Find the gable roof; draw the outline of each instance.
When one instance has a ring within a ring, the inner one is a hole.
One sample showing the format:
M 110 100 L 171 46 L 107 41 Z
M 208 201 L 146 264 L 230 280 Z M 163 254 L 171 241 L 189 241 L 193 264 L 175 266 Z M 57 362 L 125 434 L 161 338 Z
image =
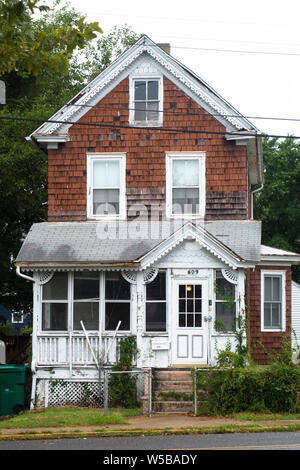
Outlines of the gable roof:
M 50 223 L 46 222 L 34 224 L 28 234 L 16 259 L 16 264 L 23 268 L 34 269 L 46 269 L 56 266 L 77 266 L 98 267 L 105 266 L 146 268 L 175 247 L 184 239 L 194 238 L 202 246 L 231 267 L 242 266 L 259 262 L 260 258 L 261 224 L 257 221 L 213 221 L 195 225 L 189 222 L 181 225 L 161 221 L 156 227 L 146 222 L 138 222 L 139 229 L 131 222 L 98 222 L 66 222 Z
M 230 140 L 250 139 L 255 141 L 260 140 L 259 130 L 202 79 L 179 61 L 164 51 L 147 36 L 143 34 L 137 42 L 124 52 L 110 65 L 59 110 L 46 122 L 36 129 L 27 139 L 40 147 L 59 142 L 65 142 L 69 139 L 68 134 L 69 128 L 82 117 L 120 82 L 129 75 L 137 60 L 144 55 L 150 58 L 165 76 L 169 78 L 202 107 L 224 125 L 227 133 L 225 137 Z M 258 177 L 253 179 L 253 183 L 262 181 L 261 146 L 252 143 L 249 155 L 254 165 L 258 165 Z

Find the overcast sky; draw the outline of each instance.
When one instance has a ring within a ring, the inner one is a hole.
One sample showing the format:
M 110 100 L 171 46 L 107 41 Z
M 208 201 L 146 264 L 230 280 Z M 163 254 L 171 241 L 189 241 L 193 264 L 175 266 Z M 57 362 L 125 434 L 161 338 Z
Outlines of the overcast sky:
M 97 0 L 70 0 L 71 4 L 91 21 L 98 21 L 105 33 L 109 32 L 114 25 L 120 26 L 126 23 L 131 26 L 136 33 L 146 33 L 154 42 L 169 42 L 171 46 L 171 54 L 195 72 L 240 112 L 247 117 L 263 132 L 280 135 L 294 134 L 300 137 L 300 29 L 299 23 L 300 13 L 300 0 L 253 0 L 249 1 L 237 0 L 153 0 L 149 3 L 138 0 L 112 0 L 104 2 Z M 255 119 L 254 117 L 295 119 L 299 121 Z

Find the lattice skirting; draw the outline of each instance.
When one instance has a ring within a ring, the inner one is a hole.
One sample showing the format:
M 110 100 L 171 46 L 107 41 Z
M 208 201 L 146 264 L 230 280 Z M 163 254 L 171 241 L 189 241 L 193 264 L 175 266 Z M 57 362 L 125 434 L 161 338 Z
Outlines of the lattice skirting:
M 102 407 L 104 403 L 104 391 L 103 382 L 99 385 L 99 381 L 77 381 L 55 380 L 49 380 L 46 385 L 47 389 L 46 397 L 47 397 L 45 405 L 50 407 L 55 406 L 67 406 L 67 405 L 91 407 Z
M 70 406 L 68 405 L 83 407 L 104 407 L 104 381 L 102 380 L 100 384 L 98 380 L 88 380 L 82 381 L 66 379 L 43 379 L 38 381 L 37 388 L 37 401 L 36 406 L 45 407 Z M 137 395 L 139 399 L 143 395 L 144 387 L 144 378 L 143 374 L 137 374 Z

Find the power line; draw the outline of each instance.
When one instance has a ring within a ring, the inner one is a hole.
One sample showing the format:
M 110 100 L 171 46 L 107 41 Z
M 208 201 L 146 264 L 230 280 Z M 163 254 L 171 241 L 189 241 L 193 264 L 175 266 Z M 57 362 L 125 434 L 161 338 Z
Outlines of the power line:
M 265 51 L 235 50 L 228 49 L 208 48 L 193 47 L 181 46 L 172 46 L 172 49 L 187 49 L 191 50 L 208 51 L 217 52 L 238 53 L 255 54 L 270 55 L 291 56 L 300 56 L 300 53 L 294 53 L 274 52 Z
M 0 116 L 0 120 L 10 120 L 30 122 L 67 124 L 74 125 L 94 127 L 117 129 L 126 129 L 130 130 L 135 129 L 143 130 L 149 132 L 149 130 L 154 130 L 158 132 L 179 133 L 196 134 L 217 135 L 243 137 L 251 137 L 258 136 L 270 138 L 285 139 L 300 139 L 300 136 L 288 135 L 264 134 L 260 134 L 248 132 L 229 132 L 197 130 L 193 130 L 185 128 L 181 129 L 176 129 L 159 127 L 151 126 L 147 127 L 133 126 L 119 125 L 107 124 L 95 123 L 77 122 L 71 121 L 49 120 L 34 118 L 26 118 L 7 116 Z
M 240 114 L 230 114 L 191 112 L 187 112 L 167 110 L 156 110 L 155 113 L 159 113 L 182 116 L 200 116 L 209 117 L 238 118 L 264 120 L 285 121 L 300 122 L 300 118 L 271 117 L 265 116 L 248 116 Z M 135 108 L 126 107 L 93 105 L 72 103 L 73 102 L 65 103 L 61 103 L 50 101 L 24 100 L 11 98 L 7 98 L 7 101 L 11 101 L 26 104 L 26 103 L 43 104 L 47 104 L 64 107 L 65 106 L 85 107 L 88 108 L 121 111 L 135 111 Z M 139 111 L 147 111 L 149 110 L 140 108 L 139 107 Z

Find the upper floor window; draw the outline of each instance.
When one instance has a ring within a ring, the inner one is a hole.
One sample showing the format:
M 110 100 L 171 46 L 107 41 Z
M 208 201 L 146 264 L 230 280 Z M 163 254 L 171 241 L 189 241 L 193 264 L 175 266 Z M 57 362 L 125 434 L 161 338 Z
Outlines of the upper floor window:
M 195 152 L 190 154 L 180 153 L 173 153 L 167 154 L 166 183 L 166 197 L 167 215 L 170 217 L 199 216 L 204 217 L 205 209 L 205 152 Z
M 124 218 L 125 214 L 125 154 L 94 154 L 88 156 L 87 164 L 88 168 L 87 195 L 87 201 L 88 217 L 98 218 L 103 217 L 113 217 Z
M 159 125 L 163 123 L 163 93 L 162 78 L 132 78 L 130 82 L 130 102 L 129 109 L 130 107 L 129 120 L 131 124 L 144 125 L 146 126 Z
M 261 276 L 261 313 L 262 317 L 261 319 L 262 331 L 276 331 L 285 330 L 285 271 L 271 271 L 262 271 Z

